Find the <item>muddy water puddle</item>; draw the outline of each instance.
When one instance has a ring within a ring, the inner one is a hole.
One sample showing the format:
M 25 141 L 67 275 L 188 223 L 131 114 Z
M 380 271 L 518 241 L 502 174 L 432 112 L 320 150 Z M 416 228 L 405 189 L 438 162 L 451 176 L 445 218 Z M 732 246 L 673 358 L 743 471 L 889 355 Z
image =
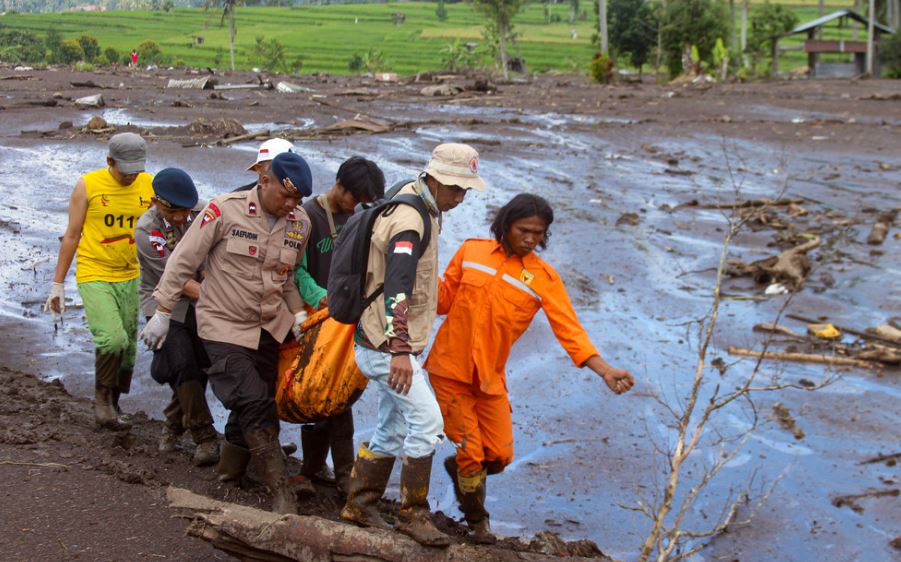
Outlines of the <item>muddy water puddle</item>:
M 873 154 L 841 152 L 843 191 L 826 189 L 816 181 L 836 158 L 813 149 L 787 154 L 782 148 L 706 135 L 661 137 L 631 125 L 621 136 L 585 128 L 604 119 L 554 114 L 534 115 L 502 108 L 487 109 L 438 106 L 436 114 L 478 118 L 488 123 L 466 126 L 428 125 L 414 132 L 297 143 L 299 150 L 310 162 L 317 191 L 329 189 L 340 162 L 357 153 L 382 165 L 389 183 L 416 175 L 437 141 L 471 140 L 482 153 L 481 169 L 491 189 L 468 197 L 462 206 L 445 216 L 440 259 L 444 265 L 464 238 L 488 236 L 489 212 L 520 191 L 533 191 L 551 200 L 557 214 L 549 247 L 543 255 L 566 279 L 582 322 L 608 361 L 631 370 L 639 382 L 631 394 L 615 398 L 591 372 L 574 368 L 541 314 L 514 349 L 508 373 L 518 460 L 505 472 L 489 479 L 487 506 L 496 532 L 520 535 L 550 528 L 568 538 L 591 538 L 612 556 L 631 561 L 650 525 L 641 514 L 620 507 L 652 499 L 661 486 L 659 450 L 673 445 L 672 417 L 657 399 L 676 407 L 685 400 L 699 342 L 696 320 L 706 313 L 726 220 L 721 211 L 671 208 L 690 200 L 732 200 L 737 183 L 744 197 L 775 197 L 787 182 L 790 197 L 808 198 L 811 210 L 836 210 L 859 217 L 861 208 L 898 205 L 899 155 L 880 154 L 893 171 L 873 170 Z M 830 498 L 899 480 L 898 470 L 882 465 L 859 465 L 863 459 L 898 449 L 898 375 L 854 371 L 816 394 L 794 389 L 757 397 L 754 411 L 745 404 L 724 412 L 709 429 L 686 474 L 686 484 L 694 484 L 700 471 L 724 453 L 717 443 L 722 436 L 738 436 L 758 415 L 766 418 L 775 402 L 784 403 L 806 435 L 801 441 L 775 423 L 766 424 L 702 493 L 687 522 L 692 530 L 707 527 L 726 503 L 751 482 L 752 500 L 769 493 L 753 523 L 717 540 L 698 560 L 729 556 L 746 560 L 781 559 L 892 560 L 887 538 L 901 534 L 901 509 L 890 498 L 867 500 L 863 514 L 833 506 Z M 55 334 L 50 319 L 39 312 L 52 276 L 69 194 L 78 175 L 100 166 L 106 153 L 100 141 L 43 142 L 9 136 L 0 139 L 0 228 L 8 244 L 0 256 L 0 280 L 6 292 L 0 311 L 16 325 L 10 364 L 49 378 L 60 377 L 75 394 L 90 396 L 93 354 L 72 272 L 65 287 L 74 307 Z M 803 292 L 793 305 L 804 315 L 826 310 L 833 321 L 859 327 L 876 325 L 901 312 L 897 265 L 898 241 L 890 238 L 875 256 L 864 243 L 869 224 L 849 224 L 842 251 L 871 267 L 849 261 L 823 264 L 836 281 L 822 293 Z M 245 169 L 255 159 L 256 142 L 228 148 L 188 148 L 161 142 L 151 145 L 147 168 L 182 167 L 192 174 L 203 198 L 230 190 L 254 179 Z M 723 376 L 714 371 L 700 398 L 709 398 L 716 384 L 732 387 L 750 372 L 752 364 L 724 354 L 729 344 L 753 348 L 761 339 L 750 331 L 753 324 L 772 321 L 786 296 L 763 301 L 725 300 L 712 354 L 731 364 Z M 149 352 L 140 350 L 135 387 L 123 406 L 160 417 L 168 392 L 149 380 Z M 764 364 L 763 377 L 819 381 L 831 375 L 819 366 Z M 433 472 L 432 507 L 459 517 L 447 477 L 437 468 Z M 357 442 L 369 437 L 375 422 L 375 396 L 367 392 L 356 406 Z M 762 243 L 772 232 L 737 239 L 734 255 L 746 260 L 774 253 Z M 41 169 L 40 185 L 19 176 L 26 155 L 30 170 Z M 730 286 L 761 296 L 764 288 L 730 281 Z M 298 428 L 285 426 L 283 440 L 298 441 Z M 616 224 L 623 213 L 635 213 L 638 224 Z M 221 430 L 225 413 L 217 404 L 215 416 Z M 398 495 L 396 474 L 388 495 Z M 275 130 L 274 123 L 247 126 Z M 446 443 L 437 456 L 453 453 Z M 666 173 L 675 168 L 691 173 Z

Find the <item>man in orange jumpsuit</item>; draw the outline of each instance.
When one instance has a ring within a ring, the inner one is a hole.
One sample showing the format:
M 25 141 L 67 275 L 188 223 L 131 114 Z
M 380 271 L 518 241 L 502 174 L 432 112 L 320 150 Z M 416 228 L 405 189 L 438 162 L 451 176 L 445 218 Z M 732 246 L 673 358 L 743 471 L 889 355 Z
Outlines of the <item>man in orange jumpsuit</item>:
M 456 495 L 475 542 L 489 544 L 497 541 L 491 532 L 484 504 L 486 475 L 499 473 L 514 460 L 511 412 L 504 370 L 512 346 L 528 327 L 539 309 L 543 309 L 558 340 L 577 366 L 591 368 L 616 395 L 628 391 L 634 384 L 634 377 L 625 370 L 612 367 L 603 360 L 577 319 L 564 285 L 558 273 L 534 252 L 536 247 L 545 248 L 553 214 L 551 207 L 543 198 L 529 194 L 519 194 L 499 210 L 490 229 L 495 239 L 472 239 L 465 241 L 448 266 L 439 288 L 438 313 L 448 315 L 436 336 L 434 344 L 425 366 L 444 418 L 446 436 L 457 446 L 457 454 L 445 460 L 445 467 L 454 482 Z

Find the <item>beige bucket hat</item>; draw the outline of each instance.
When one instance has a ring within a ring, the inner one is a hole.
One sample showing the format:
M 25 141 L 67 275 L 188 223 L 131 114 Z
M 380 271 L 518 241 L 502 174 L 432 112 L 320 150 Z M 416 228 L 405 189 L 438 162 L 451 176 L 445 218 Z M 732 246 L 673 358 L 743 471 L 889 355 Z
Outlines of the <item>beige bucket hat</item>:
M 484 191 L 486 187 L 484 180 L 479 175 L 479 153 L 469 145 L 458 143 L 445 143 L 437 146 L 432 152 L 430 160 L 424 172 L 445 185 L 455 185 L 465 189 L 474 189 L 478 191 Z

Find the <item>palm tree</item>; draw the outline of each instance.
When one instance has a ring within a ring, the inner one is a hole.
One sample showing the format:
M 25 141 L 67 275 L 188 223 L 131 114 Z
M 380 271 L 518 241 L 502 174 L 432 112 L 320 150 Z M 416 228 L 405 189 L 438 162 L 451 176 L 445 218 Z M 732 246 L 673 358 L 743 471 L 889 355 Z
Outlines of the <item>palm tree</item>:
M 235 71 L 235 64 L 234 49 L 236 32 L 235 13 L 236 7 L 239 0 L 205 0 L 204 6 L 204 10 L 209 10 L 210 7 L 219 6 L 223 9 L 220 20 L 220 27 L 224 25 L 226 18 L 228 19 L 229 27 L 229 36 L 230 56 L 231 70 Z

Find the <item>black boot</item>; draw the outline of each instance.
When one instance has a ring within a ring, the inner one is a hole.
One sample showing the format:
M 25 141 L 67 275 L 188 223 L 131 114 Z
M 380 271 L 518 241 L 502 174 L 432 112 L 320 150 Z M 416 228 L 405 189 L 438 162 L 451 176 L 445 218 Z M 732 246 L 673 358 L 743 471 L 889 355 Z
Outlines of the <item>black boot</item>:
M 354 464 L 354 427 L 352 410 L 349 408 L 344 412 L 330 419 L 331 428 L 329 434 L 331 453 L 334 470 L 335 480 L 340 494 L 346 495 L 350 477 Z
M 247 431 L 245 435 L 252 457 L 256 458 L 264 481 L 267 485 L 272 495 L 272 512 L 287 514 L 297 514 L 297 506 L 295 494 L 289 485 L 285 457 L 278 440 L 278 429 L 273 427 L 264 427 Z
M 383 456 L 368 450 L 368 443 L 362 443 L 356 461 L 353 466 L 347 489 L 347 501 L 340 514 L 343 519 L 353 522 L 364 527 L 373 527 L 388 530 L 393 530 L 391 526 L 383 519 L 378 509 L 378 501 L 383 495 L 392 471 L 395 460 L 394 456 Z
M 398 514 L 398 519 L 395 529 L 400 532 L 408 535 L 422 545 L 444 547 L 449 546 L 451 542 L 449 537 L 437 529 L 431 519 L 430 509 L 427 498 L 429 487 L 433 454 L 425 457 L 404 457 L 401 476 L 401 504 Z
M 240 483 L 245 474 L 251 455 L 248 449 L 223 440 L 219 461 L 216 469 L 219 475 L 219 482 L 231 482 Z
M 455 494 L 457 501 L 471 532 L 470 539 L 477 544 L 493 544 L 497 543 L 497 538 L 491 531 L 489 521 L 489 515 L 484 506 L 486 494 L 487 471 L 483 470 L 471 476 L 463 476 L 459 474 L 455 456 L 450 456 L 444 460 L 444 468 L 453 481 Z
M 335 485 L 335 478 L 326 464 L 329 450 L 329 439 L 330 427 L 327 421 L 314 424 L 309 424 L 301 426 L 301 444 L 303 457 L 302 462 L 301 474 L 310 480 L 319 482 L 328 485 Z

